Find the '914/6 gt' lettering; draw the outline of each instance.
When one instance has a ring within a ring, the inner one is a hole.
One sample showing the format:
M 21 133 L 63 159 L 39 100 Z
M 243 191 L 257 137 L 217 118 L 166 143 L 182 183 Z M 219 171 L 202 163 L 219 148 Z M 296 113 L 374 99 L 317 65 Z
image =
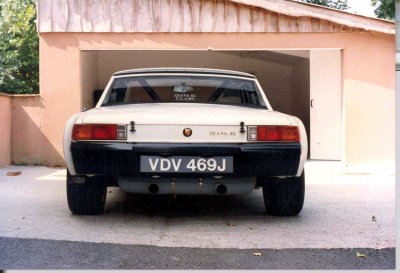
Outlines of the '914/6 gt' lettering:
M 236 132 L 232 132 L 216 131 L 210 131 L 210 135 L 213 136 L 236 136 Z

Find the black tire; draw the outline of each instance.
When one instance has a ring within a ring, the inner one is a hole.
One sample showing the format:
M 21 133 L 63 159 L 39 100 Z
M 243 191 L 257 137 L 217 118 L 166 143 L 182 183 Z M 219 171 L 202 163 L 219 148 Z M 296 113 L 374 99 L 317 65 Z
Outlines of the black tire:
M 302 209 L 304 203 L 305 189 L 305 185 L 304 170 L 300 177 L 272 178 L 268 178 L 262 179 L 262 185 L 264 202 L 267 214 L 275 216 L 294 216 L 299 214 Z
M 84 215 L 95 215 L 103 213 L 105 205 L 107 190 L 106 179 L 102 176 L 85 177 L 83 176 L 72 176 L 67 169 L 67 179 L 66 183 L 67 191 L 67 197 L 68 205 L 70 210 L 73 214 Z

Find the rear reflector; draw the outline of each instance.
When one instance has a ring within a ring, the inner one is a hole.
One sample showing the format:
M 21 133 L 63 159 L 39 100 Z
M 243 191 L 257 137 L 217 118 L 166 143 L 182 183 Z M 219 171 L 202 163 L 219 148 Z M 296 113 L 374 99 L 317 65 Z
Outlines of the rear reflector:
M 297 126 L 249 126 L 248 131 L 248 140 L 253 141 L 267 141 L 288 142 L 299 142 L 300 138 L 298 128 Z
M 73 126 L 72 137 L 73 140 L 107 140 L 126 139 L 126 131 L 124 125 L 108 124 L 77 124 Z

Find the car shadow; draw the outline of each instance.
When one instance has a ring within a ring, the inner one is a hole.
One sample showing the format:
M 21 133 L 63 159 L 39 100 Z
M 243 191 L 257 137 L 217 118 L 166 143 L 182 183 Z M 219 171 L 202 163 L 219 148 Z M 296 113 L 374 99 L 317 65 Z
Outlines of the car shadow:
M 265 215 L 264 205 L 261 192 L 256 190 L 249 194 L 240 195 L 212 196 L 190 195 L 177 195 L 179 196 L 165 195 L 135 194 L 120 192 L 118 194 L 118 189 L 115 189 L 108 193 L 114 194 L 118 197 L 112 196 L 108 198 L 105 213 L 108 214 L 123 214 L 128 215 L 155 216 L 174 218 L 185 217 L 209 217 L 232 216 L 250 216 Z

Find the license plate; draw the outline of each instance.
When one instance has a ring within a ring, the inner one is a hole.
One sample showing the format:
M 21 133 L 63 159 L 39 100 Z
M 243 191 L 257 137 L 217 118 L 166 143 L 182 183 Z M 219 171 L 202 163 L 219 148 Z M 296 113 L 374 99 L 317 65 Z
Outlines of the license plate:
M 150 156 L 140 156 L 140 171 L 148 173 L 156 172 L 175 173 L 233 173 L 233 158 L 230 156 L 218 156 L 209 158 L 186 156 L 175 156 L 164 158 L 166 157 Z

